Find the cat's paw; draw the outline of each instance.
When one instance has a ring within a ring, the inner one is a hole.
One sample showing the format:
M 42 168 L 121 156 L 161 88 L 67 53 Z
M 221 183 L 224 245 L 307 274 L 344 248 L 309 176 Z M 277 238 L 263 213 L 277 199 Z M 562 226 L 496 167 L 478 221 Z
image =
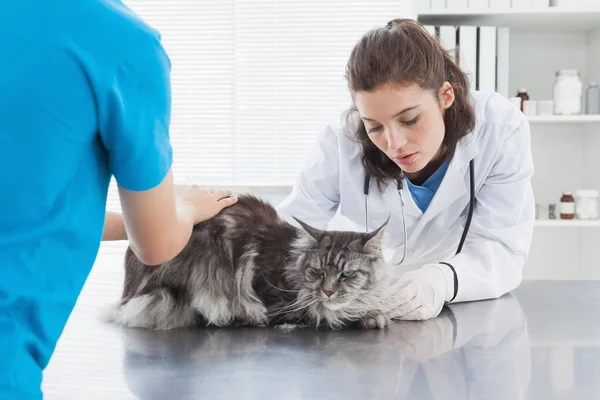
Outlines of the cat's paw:
M 390 321 L 391 320 L 383 315 L 378 315 L 374 317 L 368 317 L 362 320 L 364 328 L 369 330 L 376 329 L 384 329 L 389 323 Z

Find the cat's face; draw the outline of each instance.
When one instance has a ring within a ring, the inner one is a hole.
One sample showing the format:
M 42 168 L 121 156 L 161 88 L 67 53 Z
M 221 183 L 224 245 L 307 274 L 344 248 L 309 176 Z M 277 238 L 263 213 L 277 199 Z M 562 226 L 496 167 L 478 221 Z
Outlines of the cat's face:
M 298 259 L 299 264 L 300 294 L 306 304 L 311 304 L 315 310 L 325 314 L 339 313 L 347 316 L 354 313 L 360 315 L 362 309 L 374 308 L 380 300 L 382 281 L 386 278 L 385 267 L 381 254 L 381 241 L 384 231 L 385 225 L 373 232 L 367 233 L 331 231 L 319 231 L 299 221 L 306 234 L 295 247 L 303 253 Z

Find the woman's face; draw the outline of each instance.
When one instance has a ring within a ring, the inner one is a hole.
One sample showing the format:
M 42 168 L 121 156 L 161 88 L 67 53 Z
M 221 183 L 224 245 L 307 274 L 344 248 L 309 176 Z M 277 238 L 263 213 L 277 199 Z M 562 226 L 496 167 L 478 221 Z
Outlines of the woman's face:
M 420 178 L 420 173 L 432 160 L 437 159 L 443 155 L 442 143 L 445 135 L 445 126 L 442 113 L 454 102 L 454 94 L 451 85 L 446 81 L 439 91 L 440 100 L 436 99 L 429 91 L 424 90 L 415 84 L 408 86 L 402 86 L 391 84 L 382 85 L 371 91 L 355 93 L 354 100 L 369 137 L 374 144 L 401 168 L 411 180 Z

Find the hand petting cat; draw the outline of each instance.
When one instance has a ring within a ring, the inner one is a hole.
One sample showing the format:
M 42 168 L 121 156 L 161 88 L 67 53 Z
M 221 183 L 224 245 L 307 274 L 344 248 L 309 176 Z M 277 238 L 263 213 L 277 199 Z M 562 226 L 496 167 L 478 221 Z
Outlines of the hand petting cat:
M 403 320 L 425 320 L 437 317 L 446 302 L 451 300 L 454 294 L 454 276 L 452 270 L 447 265 L 441 264 L 427 264 L 420 268 L 409 272 L 403 275 L 392 287 L 391 303 L 392 307 L 389 315 L 392 319 Z
M 191 186 L 180 188 L 176 191 L 176 199 L 179 204 L 183 204 L 190 209 L 190 214 L 193 218 L 195 224 L 208 220 L 212 218 L 225 208 L 237 203 L 237 197 L 231 196 L 231 191 L 227 190 L 202 189 L 196 185 Z

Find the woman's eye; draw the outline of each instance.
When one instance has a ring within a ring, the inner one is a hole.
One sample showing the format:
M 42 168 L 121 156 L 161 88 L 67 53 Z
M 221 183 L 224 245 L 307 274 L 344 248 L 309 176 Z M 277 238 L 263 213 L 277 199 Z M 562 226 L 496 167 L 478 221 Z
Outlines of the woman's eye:
M 402 121 L 402 124 L 406 126 L 410 126 L 415 124 L 417 123 L 419 118 L 417 117 L 414 118 L 414 119 L 407 121 Z
M 356 271 L 351 270 L 347 270 L 342 272 L 343 277 L 348 278 L 349 278 L 355 275 Z
M 368 129 L 368 133 L 374 133 L 379 131 L 383 128 L 380 126 L 378 127 L 370 128 Z

